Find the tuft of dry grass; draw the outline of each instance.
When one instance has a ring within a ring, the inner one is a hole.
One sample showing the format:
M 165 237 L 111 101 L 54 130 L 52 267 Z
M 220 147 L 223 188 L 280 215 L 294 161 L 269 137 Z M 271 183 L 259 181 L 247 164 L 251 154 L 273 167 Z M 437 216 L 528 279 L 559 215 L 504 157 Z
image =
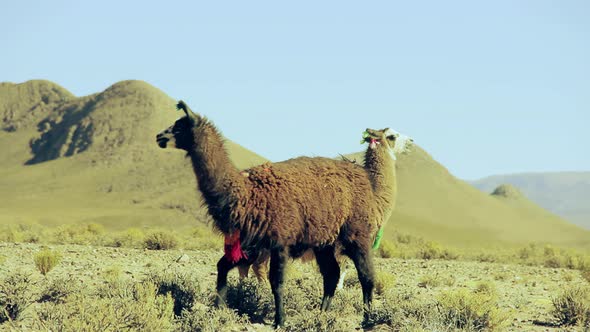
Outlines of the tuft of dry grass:
M 259 283 L 253 278 L 247 278 L 236 282 L 230 282 L 228 286 L 227 299 L 227 306 L 235 310 L 238 314 L 247 316 L 249 320 L 255 323 L 262 323 L 266 317 L 271 320 L 274 306 L 269 288 L 261 287 Z
M 50 250 L 46 248 L 40 251 L 34 255 L 34 261 L 35 265 L 41 274 L 45 276 L 49 272 L 61 261 L 61 255 L 59 252 Z
M 152 231 L 145 236 L 144 242 L 145 248 L 152 250 L 166 250 L 175 249 L 178 245 L 178 239 L 173 233 L 164 231 Z
M 124 231 L 115 235 L 113 239 L 113 246 L 118 247 L 136 248 L 140 248 L 143 244 L 145 240 L 145 235 L 141 229 L 135 228 L 129 228 Z
M 239 314 L 231 308 L 224 307 L 222 308 L 216 308 L 212 306 L 202 305 L 197 305 L 191 310 L 187 310 L 183 311 L 181 316 L 176 321 L 177 331 L 182 332 L 200 331 L 205 332 L 232 331 L 242 331 L 242 327 L 248 323 L 248 318 Z
M 38 296 L 36 292 L 36 283 L 30 274 L 19 271 L 7 275 L 3 280 L 0 280 L 0 324 L 7 321 L 13 321 L 19 318 L 23 311 L 35 302 Z
M 586 286 L 572 286 L 564 289 L 561 294 L 556 297 L 552 300 L 554 308 L 553 309 L 552 314 L 557 323 L 561 326 L 584 325 L 590 328 L 590 288 Z
M 50 302 L 42 303 L 37 310 L 36 319 L 33 323 L 32 330 L 74 331 L 171 331 L 174 325 L 173 316 L 173 301 L 170 295 L 157 295 L 156 286 L 150 283 L 136 283 L 125 286 L 126 290 L 112 292 L 117 296 L 95 297 L 80 293 L 69 297 L 70 301 L 58 304 Z
M 495 296 L 482 292 L 470 292 L 464 289 L 460 289 L 441 293 L 436 305 L 441 318 L 445 325 L 454 327 L 458 329 L 479 331 L 488 330 L 492 330 L 500 328 L 505 324 L 508 318 L 507 314 L 499 309 Z
M 166 273 L 152 274 L 149 278 L 151 282 L 156 285 L 158 294 L 163 295 L 169 294 L 173 300 L 173 312 L 176 317 L 181 316 L 183 311 L 192 309 L 195 304 L 198 300 L 202 300 L 201 287 L 199 281 L 192 276 L 183 273 L 171 272 L 164 272 Z
M 449 287 L 455 284 L 455 279 L 453 276 L 443 275 L 437 273 L 435 274 L 426 274 L 421 277 L 418 283 L 418 287 L 429 288 L 433 288 L 443 286 L 443 285 Z
M 42 303 L 44 302 L 61 303 L 65 303 L 68 297 L 82 292 L 82 287 L 74 278 L 70 277 L 58 277 L 47 284 L 42 292 L 38 302 Z
M 480 281 L 476 286 L 474 290 L 475 295 L 476 294 L 483 294 L 490 297 L 490 298 L 495 299 L 498 297 L 498 291 L 496 285 L 491 281 Z
M 377 251 L 378 255 L 382 258 L 391 258 L 395 257 L 397 249 L 397 248 L 394 242 L 387 240 L 382 240 L 381 244 L 378 250 Z
M 375 284 L 375 290 L 376 294 L 381 295 L 385 294 L 387 290 L 393 289 L 396 284 L 396 278 L 394 274 L 387 272 L 383 271 L 379 271 L 376 273 Z

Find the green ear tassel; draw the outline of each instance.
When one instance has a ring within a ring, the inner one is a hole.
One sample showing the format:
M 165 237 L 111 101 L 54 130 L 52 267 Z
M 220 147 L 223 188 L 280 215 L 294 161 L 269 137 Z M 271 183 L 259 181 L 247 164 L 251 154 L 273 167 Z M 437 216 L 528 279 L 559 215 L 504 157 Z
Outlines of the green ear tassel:
M 364 144 L 366 142 L 366 138 L 370 136 L 368 132 L 366 131 L 365 130 L 362 134 L 362 139 L 360 143 L 360 144 Z
M 372 247 L 373 250 L 377 250 L 379 248 L 381 239 L 383 235 L 383 227 L 381 227 L 377 233 L 377 234 Z

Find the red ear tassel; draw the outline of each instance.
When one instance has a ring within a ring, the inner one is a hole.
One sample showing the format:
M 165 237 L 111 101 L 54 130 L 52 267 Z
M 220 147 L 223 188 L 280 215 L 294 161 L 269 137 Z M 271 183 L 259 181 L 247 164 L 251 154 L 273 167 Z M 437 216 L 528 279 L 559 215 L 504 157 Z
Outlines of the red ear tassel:
M 238 230 L 232 234 L 225 236 L 224 244 L 225 257 L 233 264 L 237 263 L 241 258 L 247 259 L 247 254 L 241 249 L 240 234 Z

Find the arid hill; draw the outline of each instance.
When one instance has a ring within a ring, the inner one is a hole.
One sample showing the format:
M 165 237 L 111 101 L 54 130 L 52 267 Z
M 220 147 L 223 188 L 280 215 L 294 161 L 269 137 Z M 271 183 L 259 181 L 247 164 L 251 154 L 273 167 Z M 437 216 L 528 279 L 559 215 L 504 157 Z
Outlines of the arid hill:
M 471 182 L 475 187 L 485 192 L 489 192 L 495 187 L 502 183 L 509 183 L 517 188 L 532 201 L 546 209 L 577 225 L 581 226 L 586 229 L 590 229 L 590 172 L 547 172 L 543 173 L 528 173 L 497 175 L 488 177 Z
M 31 81 L 21 84 L 3 83 L 0 87 L 0 96 L 9 95 L 10 99 L 0 99 L 0 113 L 4 115 L 0 140 L 3 156 L 0 160 L 0 223 L 14 223 L 31 222 L 54 225 L 73 222 L 98 222 L 110 227 L 173 226 L 183 227 L 195 223 L 195 218 L 205 221 L 205 213 L 198 201 L 193 173 L 182 152 L 160 150 L 155 143 L 155 135 L 181 115 L 174 111 L 175 101 L 156 88 L 142 81 L 125 81 L 114 84 L 103 92 L 78 98 L 55 84 L 44 81 Z M 234 162 L 242 168 L 261 163 L 265 159 L 228 140 L 228 150 Z

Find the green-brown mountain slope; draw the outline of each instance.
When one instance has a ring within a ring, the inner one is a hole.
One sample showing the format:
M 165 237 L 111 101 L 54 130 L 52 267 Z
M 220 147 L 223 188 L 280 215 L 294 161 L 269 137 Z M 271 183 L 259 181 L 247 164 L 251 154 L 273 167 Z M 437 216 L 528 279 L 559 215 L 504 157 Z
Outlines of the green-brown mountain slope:
M 62 88 L 50 82 L 29 81 L 21 84 L 0 84 L 0 96 L 11 95 L 11 100 L 1 99 L 0 114 L 4 115 L 0 139 L 3 155 L 0 159 L 0 224 L 26 222 L 35 222 L 45 224 L 60 224 L 72 222 L 97 222 L 118 228 L 147 225 L 171 225 L 185 226 L 195 223 L 195 217 L 204 220 L 204 211 L 198 202 L 192 170 L 181 151 L 161 150 L 155 143 L 155 135 L 181 115 L 173 110 L 175 101 L 153 86 L 141 81 L 125 81 L 117 83 L 98 94 L 77 98 Z M 233 161 L 242 168 L 263 162 L 265 159 L 228 140 L 228 150 Z M 14 119 L 29 119 L 13 127 Z M 59 91 L 58 98 L 53 98 L 53 91 Z M 49 93 L 51 98 L 44 97 Z

